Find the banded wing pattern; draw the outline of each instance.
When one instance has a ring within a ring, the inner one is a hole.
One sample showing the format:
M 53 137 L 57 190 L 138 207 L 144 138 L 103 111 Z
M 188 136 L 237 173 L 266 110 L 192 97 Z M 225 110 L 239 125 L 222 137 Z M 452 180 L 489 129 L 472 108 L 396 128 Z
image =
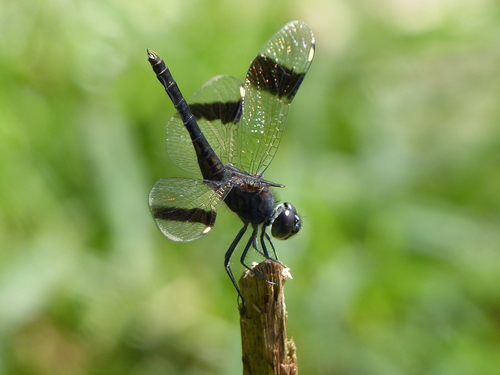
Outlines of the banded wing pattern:
M 174 241 L 189 241 L 194 240 L 208 233 L 214 226 L 217 213 L 217 208 L 231 190 L 231 183 L 227 183 L 185 178 L 165 178 L 158 180 L 149 194 L 149 205 L 158 227 L 165 236 Z
M 252 174 L 262 175 L 274 158 L 284 130 L 289 108 L 312 62 L 315 51 L 315 41 L 312 31 L 304 22 L 294 21 L 289 23 L 274 35 L 263 47 L 251 64 L 245 79 L 245 91 L 243 116 L 239 128 L 236 148 L 238 152 L 231 161 L 238 168 Z

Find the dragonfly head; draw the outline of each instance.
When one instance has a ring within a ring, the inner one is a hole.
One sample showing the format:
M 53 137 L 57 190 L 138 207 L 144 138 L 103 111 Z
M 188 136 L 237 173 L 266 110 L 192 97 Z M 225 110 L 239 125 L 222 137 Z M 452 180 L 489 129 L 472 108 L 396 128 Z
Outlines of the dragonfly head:
M 298 233 L 301 227 L 301 220 L 297 213 L 296 209 L 291 203 L 285 202 L 285 203 L 278 205 L 275 211 L 275 218 L 272 222 L 271 232 L 272 236 L 278 239 L 285 240 Z

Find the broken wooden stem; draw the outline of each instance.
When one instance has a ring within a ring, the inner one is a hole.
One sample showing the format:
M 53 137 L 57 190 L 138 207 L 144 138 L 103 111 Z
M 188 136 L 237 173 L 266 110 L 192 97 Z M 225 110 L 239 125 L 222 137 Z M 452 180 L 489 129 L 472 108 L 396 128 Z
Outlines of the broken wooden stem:
M 284 284 L 288 276 L 288 270 L 279 263 L 271 260 L 266 260 L 253 267 L 254 271 L 264 278 L 259 277 L 254 273 L 248 270 L 241 277 L 239 283 L 244 302 L 240 307 L 240 320 L 242 343 L 243 375 L 297 375 L 298 371 L 295 345 L 293 340 L 287 340 L 286 333 L 286 320 L 287 316 L 284 298 Z M 265 279 L 273 283 L 266 282 Z

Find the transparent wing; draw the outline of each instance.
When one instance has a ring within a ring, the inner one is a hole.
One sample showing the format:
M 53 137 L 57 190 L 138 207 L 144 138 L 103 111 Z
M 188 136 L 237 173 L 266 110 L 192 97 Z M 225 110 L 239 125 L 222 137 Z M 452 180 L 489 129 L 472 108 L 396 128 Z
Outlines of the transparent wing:
M 236 141 L 236 130 L 242 114 L 242 105 L 243 83 L 238 78 L 222 75 L 213 78 L 203 85 L 188 101 L 189 106 L 207 140 L 224 164 L 231 161 Z M 195 151 L 190 136 L 178 114 L 175 114 L 166 126 L 166 137 L 167 151 L 171 159 L 176 165 L 185 170 L 194 173 L 200 172 Z
M 263 47 L 250 66 L 245 81 L 245 95 L 243 101 L 243 113 L 232 163 L 240 169 L 250 173 L 262 175 L 273 159 L 279 145 L 284 129 L 289 107 L 307 72 L 314 56 L 315 41 L 312 31 L 305 23 L 298 21 L 292 21 L 286 25 L 271 38 Z
M 231 183 L 226 183 L 195 179 L 179 178 L 165 178 L 156 182 L 149 195 L 149 203 L 151 211 L 160 230 L 168 238 L 175 241 L 189 241 L 194 240 L 208 233 L 214 226 L 217 214 L 217 208 L 231 190 Z

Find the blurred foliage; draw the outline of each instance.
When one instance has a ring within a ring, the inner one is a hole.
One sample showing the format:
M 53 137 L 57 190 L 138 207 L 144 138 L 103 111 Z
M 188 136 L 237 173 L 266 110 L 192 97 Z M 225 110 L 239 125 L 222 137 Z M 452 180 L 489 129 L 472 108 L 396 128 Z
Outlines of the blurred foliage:
M 239 227 L 233 214 L 223 207 L 213 234 L 192 243 L 172 243 L 160 235 L 148 211 L 147 195 L 157 178 L 185 175 L 171 164 L 164 149 L 164 126 L 174 110 L 146 61 L 145 48 L 153 48 L 165 59 L 187 97 L 213 75 L 230 74 L 243 78 L 250 61 L 267 39 L 290 19 L 306 21 L 316 33 L 317 57 L 292 107 L 284 140 L 266 178 L 288 186 L 279 192 L 281 199 L 293 202 L 304 217 L 304 231 L 291 241 L 276 244 L 282 260 L 291 267 L 294 278 L 286 284 L 290 334 L 297 343 L 300 370 L 305 374 L 497 374 L 500 367 L 500 69 L 500 4 L 490 0 L 414 1 L 381 0 L 239 1 L 147 0 L 133 3 L 114 0 L 0 0 L 0 373 L 26 375 L 93 374 L 241 374 L 237 297 L 222 267 L 223 255 Z

